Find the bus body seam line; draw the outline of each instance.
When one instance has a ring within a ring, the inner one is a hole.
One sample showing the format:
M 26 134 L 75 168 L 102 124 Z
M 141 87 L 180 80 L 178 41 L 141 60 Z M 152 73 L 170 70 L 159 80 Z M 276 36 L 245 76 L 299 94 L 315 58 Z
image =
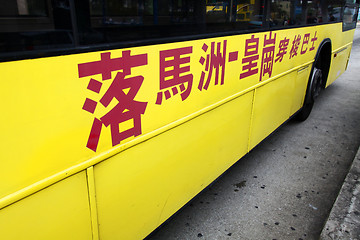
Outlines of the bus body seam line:
M 90 211 L 91 223 L 92 232 L 93 240 L 99 240 L 99 231 L 97 206 L 96 195 L 95 181 L 94 172 L 93 166 L 90 167 L 86 169 L 86 174 L 88 190 L 88 195 Z
M 350 42 L 332 51 L 332 54 L 341 52 L 347 49 L 347 47 L 353 44 L 353 42 Z

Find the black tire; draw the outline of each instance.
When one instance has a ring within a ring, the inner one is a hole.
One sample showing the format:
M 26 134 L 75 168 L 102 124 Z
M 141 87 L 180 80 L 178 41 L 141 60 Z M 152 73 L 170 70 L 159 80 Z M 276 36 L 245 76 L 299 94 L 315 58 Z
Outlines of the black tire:
M 313 69 L 312 73 L 310 77 L 308 86 L 303 106 L 298 112 L 295 117 L 296 120 L 301 121 L 305 121 L 309 116 L 312 110 L 315 100 L 318 96 L 319 95 L 322 88 L 323 77 L 322 70 L 315 65 Z
M 296 114 L 294 119 L 298 121 L 305 121 L 309 116 L 312 110 L 314 103 L 315 102 L 310 102 L 312 103 L 307 103 L 303 105 L 303 106 L 300 111 Z

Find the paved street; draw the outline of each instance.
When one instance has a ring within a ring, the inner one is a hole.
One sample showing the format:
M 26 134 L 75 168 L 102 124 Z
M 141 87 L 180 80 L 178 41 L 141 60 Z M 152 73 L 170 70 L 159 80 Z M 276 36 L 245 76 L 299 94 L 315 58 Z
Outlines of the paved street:
M 358 26 L 348 70 L 320 95 L 308 120 L 302 123 L 291 121 L 283 126 L 236 164 L 211 186 L 204 191 L 148 239 L 154 240 L 187 239 L 286 239 L 318 239 L 321 231 L 360 144 L 360 30 Z

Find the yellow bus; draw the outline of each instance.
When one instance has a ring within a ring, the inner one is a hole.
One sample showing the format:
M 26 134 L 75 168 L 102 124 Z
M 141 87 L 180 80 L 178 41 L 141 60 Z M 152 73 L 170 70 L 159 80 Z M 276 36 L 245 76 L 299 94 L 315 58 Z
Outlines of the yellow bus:
M 200 1 L 192 0 L 9 0 L 0 7 L 0 38 L 1 108 L 4 113 L 1 120 L 0 217 L 0 239 L 141 239 L 147 236 L 277 128 L 293 116 L 304 121 L 309 115 L 317 95 L 345 71 L 348 63 L 358 11 L 358 0 L 247 0 Z M 237 6 L 250 4 L 248 21 L 237 21 Z M 216 11 L 208 6 L 221 6 Z

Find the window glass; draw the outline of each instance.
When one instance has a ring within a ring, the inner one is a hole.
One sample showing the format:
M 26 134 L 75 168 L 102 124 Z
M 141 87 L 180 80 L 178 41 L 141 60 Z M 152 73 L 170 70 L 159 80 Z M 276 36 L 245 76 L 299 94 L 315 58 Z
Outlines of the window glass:
M 341 0 L 308 0 L 307 17 L 307 24 L 321 23 L 332 22 L 337 22 L 342 20 L 342 16 L 341 11 L 342 11 L 343 1 Z
M 352 29 L 356 27 L 357 16 L 357 12 L 358 8 L 357 6 L 352 4 L 351 6 L 347 5 L 344 7 L 343 16 L 343 30 L 347 30 Z
M 230 11 L 229 2 L 227 1 L 223 1 L 219 2 L 215 0 L 208 0 L 206 4 L 206 22 L 211 23 L 224 22 L 229 21 L 229 17 Z
M 55 0 L 51 1 L 39 0 L 0 0 L 2 6 L 0 9 L 0 52 L 3 56 L 11 52 L 23 52 L 42 51 L 56 48 L 60 48 L 74 46 L 74 37 L 72 31 L 72 25 L 70 13 L 70 6 L 68 0 Z M 49 3 L 52 3 L 51 7 L 47 7 Z
M 1 53 L 21 51 L 34 51 L 61 48 L 73 48 L 84 45 L 104 44 L 148 40 L 213 33 L 222 33 L 230 31 L 257 31 L 272 28 L 284 28 L 294 26 L 301 26 L 341 21 L 344 19 L 344 29 L 354 28 L 357 11 L 355 0 L 215 0 L 61 0 L 0 0 L 3 6 L 0 10 L 0 47 Z
M 237 2 L 236 15 L 236 21 L 242 23 L 242 28 L 256 29 L 265 28 L 265 24 L 264 26 L 265 20 L 264 1 L 248 0 L 240 0 Z
M 323 14 L 324 9 L 321 8 L 321 2 L 318 0 L 308 0 L 307 3 L 306 22 L 306 24 L 310 24 L 323 23 L 328 21 L 328 17 L 327 16 Z
M 259 29 L 264 27 L 263 22 L 265 19 L 263 18 L 264 0 L 225 0 L 221 1 L 217 0 L 88 0 L 89 10 L 89 25 L 79 32 L 80 44 L 90 44 L 149 39 L 190 35 L 206 33 L 222 32 L 236 30 Z M 81 9 L 86 9 L 86 7 L 81 7 Z
M 122 16 L 134 16 L 138 15 L 138 5 L 136 1 L 128 0 L 108 0 L 104 1 L 100 0 L 92 0 L 94 1 L 90 1 L 90 7 L 91 15 L 94 16 L 107 16 L 111 17 Z
M 342 0 L 322 0 L 323 5 L 323 9 L 321 9 L 323 18 L 325 23 L 325 19 L 329 22 L 337 22 L 342 21 L 343 18 L 342 11 L 344 3 L 344 1 Z
M 293 0 L 284 1 L 280 0 L 273 0 L 270 4 L 270 26 L 275 27 L 281 27 L 297 25 L 302 25 L 306 24 L 306 16 L 305 16 L 308 3 L 307 1 Z
M 14 1 L 4 0 L 0 0 L 0 6 L 1 4 L 0 12 L 0 16 L 47 16 L 48 13 L 46 9 L 46 1 L 44 0 L 18 0 Z
M 232 31 L 239 31 L 250 30 L 257 31 L 267 27 L 265 16 L 265 0 L 124 0 L 0 0 L 3 6 L 0 10 L 0 47 L 1 55 L 14 52 L 44 52 L 48 50 L 64 48 L 74 48 L 84 45 L 104 44 L 168 38 L 173 37 Z
M 270 20 L 271 22 L 271 26 L 281 27 L 285 26 L 298 25 L 309 25 L 325 23 L 330 22 L 335 22 L 342 21 L 343 17 L 343 1 L 341 0 L 289 0 L 287 1 L 273 0 L 270 5 L 271 5 L 271 16 Z

